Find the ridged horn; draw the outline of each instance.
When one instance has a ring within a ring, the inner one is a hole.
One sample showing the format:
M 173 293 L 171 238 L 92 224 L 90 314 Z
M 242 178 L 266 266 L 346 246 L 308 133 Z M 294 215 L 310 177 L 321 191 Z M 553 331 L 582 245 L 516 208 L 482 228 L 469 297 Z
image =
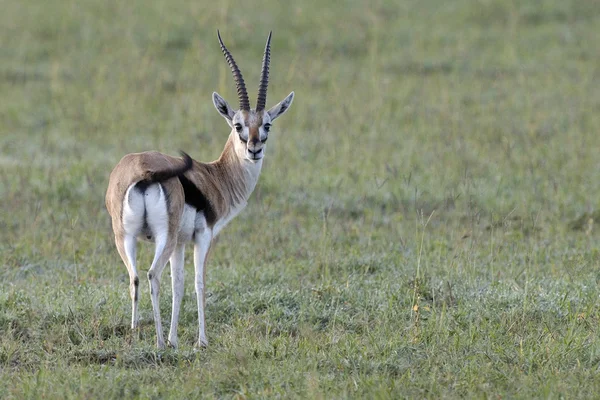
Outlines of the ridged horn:
M 219 30 L 217 31 L 218 35 L 218 39 L 223 53 L 231 69 L 236 85 L 239 101 L 239 107 L 241 110 L 250 111 L 250 105 L 247 92 L 242 74 L 231 54 L 225 46 L 221 38 Z
M 270 32 L 267 41 L 265 48 L 262 65 L 261 76 L 258 93 L 258 98 L 257 102 L 256 111 L 260 111 L 265 109 L 267 93 L 269 73 L 270 55 L 270 44 L 272 32 Z

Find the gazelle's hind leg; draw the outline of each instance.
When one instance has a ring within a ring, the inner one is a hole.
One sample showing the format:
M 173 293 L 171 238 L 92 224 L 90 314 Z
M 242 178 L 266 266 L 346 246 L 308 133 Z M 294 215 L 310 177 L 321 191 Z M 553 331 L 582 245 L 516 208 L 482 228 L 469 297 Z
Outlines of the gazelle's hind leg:
M 155 246 L 155 255 L 151 266 L 148 275 L 153 313 L 157 335 L 157 345 L 160 349 L 165 347 L 165 343 L 161 324 L 159 298 L 160 288 L 160 281 L 162 273 L 167 262 L 171 256 L 176 245 L 176 232 L 169 232 L 169 219 L 165 194 L 160 184 L 155 184 L 148 187 L 145 192 L 146 220 L 154 238 Z
M 122 223 L 124 233 L 115 233 L 115 242 L 119 253 L 128 270 L 130 281 L 129 287 L 132 304 L 132 309 L 131 328 L 136 329 L 139 320 L 138 309 L 139 287 L 139 280 L 136 265 L 136 252 L 137 236 L 142 229 L 144 224 L 145 207 L 143 194 L 132 185 L 128 189 L 126 193 L 123 206 Z
M 132 302 L 132 306 L 131 329 L 136 329 L 139 319 L 138 312 L 139 280 L 136 267 L 136 238 L 127 234 L 123 236 L 119 236 L 115 235 L 115 240 L 116 246 L 121 257 L 128 270 L 130 280 L 129 289 Z
M 165 344 L 161 321 L 160 312 L 159 296 L 160 290 L 160 280 L 164 269 L 169 258 L 175 247 L 176 242 L 173 240 L 169 240 L 165 239 L 158 243 L 159 238 L 157 238 L 157 242 L 154 259 L 151 267 L 148 273 L 148 277 L 155 324 L 157 336 L 157 346 L 160 348 L 164 348 Z

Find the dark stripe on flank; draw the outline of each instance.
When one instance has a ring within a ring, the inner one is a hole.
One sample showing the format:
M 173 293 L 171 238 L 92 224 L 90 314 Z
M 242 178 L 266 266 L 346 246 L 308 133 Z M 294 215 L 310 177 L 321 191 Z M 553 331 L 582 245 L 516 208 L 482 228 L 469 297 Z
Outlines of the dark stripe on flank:
M 183 175 L 179 175 L 179 179 L 183 187 L 185 199 L 185 203 L 195 208 L 199 212 L 203 212 L 208 225 L 211 226 L 216 222 L 216 215 L 214 209 L 205 195 L 200 191 L 196 185 L 195 185 Z

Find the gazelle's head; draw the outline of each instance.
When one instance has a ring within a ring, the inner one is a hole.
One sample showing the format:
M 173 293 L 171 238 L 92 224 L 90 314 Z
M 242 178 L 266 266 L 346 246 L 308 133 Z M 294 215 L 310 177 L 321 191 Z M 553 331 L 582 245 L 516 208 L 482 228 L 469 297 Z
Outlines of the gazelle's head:
M 234 144 L 237 154 L 248 161 L 255 162 L 263 158 L 269 133 L 273 121 L 284 113 L 290 106 L 294 97 L 294 92 L 290 93 L 286 98 L 265 112 L 269 70 L 271 32 L 267 40 L 263 59 L 261 77 L 258 94 L 257 107 L 251 110 L 243 77 L 232 56 L 225 46 L 218 31 L 218 37 L 221 48 L 232 71 L 236 84 L 239 101 L 239 109 L 235 110 L 217 93 L 213 91 L 213 102 L 217 110 L 226 120 L 232 129 L 232 135 L 234 135 Z

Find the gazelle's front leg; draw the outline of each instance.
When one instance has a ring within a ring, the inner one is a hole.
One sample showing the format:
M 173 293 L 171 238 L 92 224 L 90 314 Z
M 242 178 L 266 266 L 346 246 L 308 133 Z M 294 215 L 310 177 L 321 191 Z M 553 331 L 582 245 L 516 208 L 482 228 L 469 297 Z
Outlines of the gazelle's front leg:
M 200 232 L 196 232 L 194 252 L 195 278 L 195 287 L 197 298 L 199 329 L 198 347 L 206 347 L 208 344 L 205 328 L 205 315 L 204 311 L 205 307 L 205 285 L 206 265 L 207 255 L 211 245 L 212 239 L 212 230 L 207 228 Z
M 170 259 L 172 287 L 172 307 L 171 324 L 168 341 L 170 346 L 177 348 L 178 344 L 178 338 L 177 331 L 180 308 L 184 292 L 184 267 L 185 243 L 179 243 L 176 247 Z

